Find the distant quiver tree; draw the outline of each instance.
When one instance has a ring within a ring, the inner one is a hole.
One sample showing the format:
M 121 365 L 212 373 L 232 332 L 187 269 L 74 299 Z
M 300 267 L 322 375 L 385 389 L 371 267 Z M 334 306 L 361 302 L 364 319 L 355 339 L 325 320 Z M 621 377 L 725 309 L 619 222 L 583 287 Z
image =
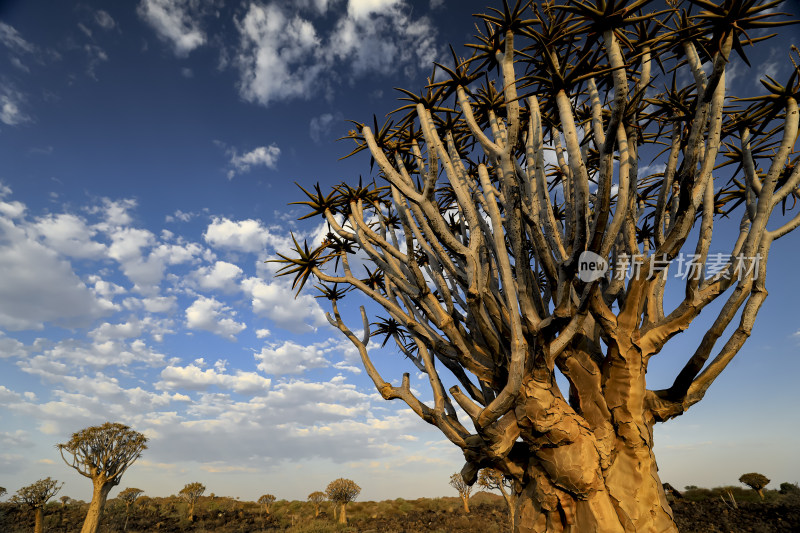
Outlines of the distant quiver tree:
M 82 528 L 80 533 L 96 533 L 99 529 L 101 519 L 108 495 L 111 489 L 119 484 L 124 473 L 141 455 L 146 448 L 147 437 L 123 424 L 106 422 L 102 425 L 89 427 L 74 433 L 68 442 L 57 446 L 65 463 L 83 476 L 91 479 L 93 484 L 92 499 Z
M 477 482 L 480 487 L 487 490 L 500 490 L 508 509 L 510 517 L 511 530 L 513 533 L 515 526 L 515 515 L 514 510 L 516 506 L 515 502 L 517 495 L 513 488 L 513 483 L 498 470 L 490 468 L 485 468 L 480 471 Z
M 126 516 L 123 531 L 126 531 L 131 507 L 136 501 L 144 492 L 143 490 L 138 488 L 128 487 L 123 490 L 118 494 L 118 498 L 122 500 L 125 504 L 125 512 Z
M 759 473 L 747 473 L 740 476 L 739 481 L 756 491 L 759 495 L 762 501 L 764 500 L 763 490 L 769 483 L 771 480 L 764 475 Z
M 48 501 L 57 494 L 64 484 L 48 477 L 39 480 L 32 484 L 19 489 L 12 498 L 11 502 L 20 505 L 25 505 L 33 509 L 35 514 L 35 518 L 34 533 L 43 533 L 43 527 L 44 508 Z
M 378 172 L 373 182 L 343 183 L 324 193 L 320 186 L 304 188 L 307 217 L 321 216 L 330 228 L 324 242 L 299 243 L 279 260 L 299 291 L 310 278 L 333 307 L 329 319 L 357 348 L 367 373 L 384 399 L 400 399 L 464 452 L 463 480 L 472 485 L 482 468 L 495 468 L 512 480 L 517 497 L 515 527 L 518 532 L 601 531 L 677 531 L 659 476 L 653 449 L 653 425 L 680 415 L 699 401 L 745 343 L 766 296 L 767 259 L 774 242 L 800 226 L 800 214 L 791 212 L 799 195 L 800 157 L 796 151 L 800 71 L 786 60 L 787 78 L 761 80 L 760 95 L 737 99 L 728 94 L 728 77 L 734 58 L 746 70 L 753 45 L 772 37 L 765 32 L 788 23 L 776 0 L 671 0 L 668 5 L 642 0 L 553 0 L 507 4 L 479 15 L 479 29 L 468 58 L 458 56 L 438 67 L 421 93 L 401 88 L 403 105 L 383 125 L 357 123 L 347 136 L 357 144 L 351 153 L 368 152 Z M 650 360 L 715 302 L 702 339 L 664 390 L 647 389 L 646 374 Z M 367 346 L 374 335 L 390 342 L 429 380 L 434 401 L 425 403 L 413 392 L 407 372 L 396 386 L 374 363 Z M 361 306 L 363 333 L 356 335 L 341 312 L 345 296 Z M 458 419 L 455 404 L 462 408 L 469 420 Z
M 316 491 L 308 494 L 308 501 L 314 505 L 315 513 L 315 517 L 319 517 L 320 505 L 324 501 L 328 498 L 325 493 L 320 491 Z
M 450 476 L 449 484 L 456 490 L 461 498 L 465 514 L 470 512 L 469 505 L 469 497 L 472 489 L 471 485 L 467 484 L 460 473 L 455 473 Z
M 361 488 L 353 481 L 345 478 L 340 478 L 333 481 L 327 486 L 326 493 L 328 499 L 339 507 L 338 519 L 339 523 L 347 524 L 346 509 L 346 505 L 350 502 L 355 500 L 360 493 Z
M 270 508 L 272 504 L 276 501 L 276 497 L 271 494 L 265 494 L 258 498 L 257 503 L 261 505 L 266 515 L 270 515 Z
M 188 510 L 187 517 L 190 522 L 194 522 L 194 515 L 195 505 L 198 499 L 202 496 L 206 489 L 206 488 L 201 482 L 193 482 L 185 485 L 179 492 L 179 496 L 188 502 Z

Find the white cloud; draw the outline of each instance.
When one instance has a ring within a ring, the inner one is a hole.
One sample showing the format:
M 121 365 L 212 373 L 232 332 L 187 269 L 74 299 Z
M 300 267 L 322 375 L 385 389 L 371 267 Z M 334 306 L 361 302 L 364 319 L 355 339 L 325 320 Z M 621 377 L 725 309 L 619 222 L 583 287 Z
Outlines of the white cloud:
M 309 135 L 316 144 L 322 142 L 324 137 L 330 133 L 334 120 L 341 120 L 341 116 L 335 116 L 330 113 L 325 113 L 311 119 L 309 126 Z
M 242 287 L 252 298 L 252 309 L 256 314 L 270 318 L 279 326 L 295 333 L 315 331 L 317 327 L 328 324 L 325 314 L 315 298 L 307 294 L 301 294 L 296 299 L 291 287 L 281 282 L 268 283 L 258 278 L 248 278 L 242 282 Z
M 177 209 L 173 215 L 168 215 L 164 218 L 166 222 L 173 222 L 178 221 L 187 222 L 191 220 L 195 215 L 194 213 L 187 213 Z
M 106 224 L 97 226 L 107 230 L 110 227 L 127 226 L 134 222 L 129 212 L 137 206 L 137 201 L 133 199 L 112 200 L 108 198 L 102 198 L 102 206 L 94 206 L 88 209 L 89 214 L 101 214 L 104 218 Z
M 208 290 L 219 290 L 225 292 L 233 292 L 238 290 L 238 281 L 244 271 L 236 265 L 223 261 L 216 261 L 214 266 L 202 267 L 194 271 L 191 275 L 197 282 L 199 287 Z
M 35 230 L 39 233 L 49 247 L 69 257 L 98 259 L 106 253 L 106 245 L 91 239 L 98 233 L 95 229 L 88 226 L 85 220 L 72 214 L 63 213 L 56 215 L 49 215 L 38 219 L 34 226 Z
M 116 339 L 125 339 L 139 337 L 142 333 L 142 323 L 135 317 L 128 322 L 113 324 L 107 322 L 98 326 L 88 334 L 99 342 Z
M 249 219 L 238 221 L 233 221 L 226 218 L 219 218 L 215 217 L 203 236 L 206 242 L 211 246 L 230 249 L 235 251 L 256 253 L 263 252 L 270 237 L 268 229 L 257 220 Z
M 0 215 L 13 219 L 18 218 L 23 215 L 26 209 L 25 205 L 18 201 L 6 202 L 0 201 Z
M 23 370 L 39 374 L 44 370 L 55 376 L 65 376 L 76 367 L 83 368 L 125 367 L 136 363 L 151 366 L 157 366 L 163 364 L 165 356 L 149 347 L 142 339 L 136 339 L 128 342 L 120 338 L 107 338 L 100 337 L 90 342 L 80 339 L 69 338 L 61 340 L 50 346 L 44 347 L 37 343 L 27 351 L 36 355 L 28 360 L 21 361 L 20 366 Z
M 330 366 L 329 362 L 324 355 L 331 351 L 329 342 L 318 343 L 308 346 L 304 346 L 291 341 L 286 341 L 282 344 L 263 347 L 260 353 L 255 354 L 256 359 L 259 360 L 258 369 L 268 374 L 279 375 L 302 373 L 310 369 Z
M 27 353 L 24 344 L 15 339 L 8 337 L 0 330 L 0 359 L 7 358 L 17 358 L 25 356 Z
M 134 284 L 137 291 L 151 297 L 156 296 L 160 282 L 163 278 L 167 266 L 190 262 L 202 255 L 203 251 L 202 247 L 195 243 L 159 244 L 154 234 L 147 230 L 129 227 L 114 227 L 110 232 L 111 243 L 108 248 L 108 256 L 118 261 L 122 271 Z
M 109 13 L 103 10 L 99 10 L 95 12 L 94 19 L 97 25 L 106 30 L 113 29 L 116 25 L 116 23 Z
M 202 330 L 208 331 L 226 338 L 230 340 L 236 340 L 236 336 L 246 328 L 246 324 L 237 322 L 232 318 L 237 314 L 233 310 L 215 299 L 201 296 L 186 309 L 186 319 L 187 327 L 191 329 Z
M 137 9 L 137 13 L 153 28 L 161 39 L 171 43 L 177 56 L 185 57 L 193 50 L 205 44 L 207 40 L 206 34 L 201 27 L 200 19 L 203 13 L 203 3 L 199 0 L 142 0 Z
M 0 122 L 10 126 L 15 126 L 32 120 L 22 109 L 25 98 L 22 93 L 7 86 L 2 86 L 0 89 Z
M 236 58 L 240 73 L 240 92 L 247 101 L 256 102 L 266 105 L 272 101 L 300 97 L 308 97 L 324 67 L 323 63 L 308 63 L 308 58 L 318 56 L 321 44 L 313 24 L 297 15 L 290 18 L 275 4 L 263 5 L 251 3 L 245 17 L 237 23 L 241 39 L 241 48 Z
M 194 363 L 184 367 L 174 366 L 168 366 L 160 373 L 161 381 L 155 386 L 162 390 L 175 390 L 179 389 L 200 391 L 215 386 L 221 389 L 228 389 L 241 394 L 262 394 L 269 390 L 271 380 L 252 372 L 246 372 L 239 370 L 234 374 L 225 374 L 223 369 L 204 369 Z
M 265 166 L 271 169 L 275 169 L 277 161 L 282 150 L 274 143 L 269 146 L 262 146 L 240 155 L 235 149 L 229 150 L 230 158 L 230 165 L 232 168 L 228 171 L 227 176 L 229 180 L 239 174 L 246 173 L 250 171 L 252 167 L 259 166 Z
M 34 46 L 24 39 L 15 28 L 3 22 L 0 22 L 0 43 L 1 43 L 11 50 L 17 52 L 32 52 L 35 50 Z
M 0 279 L 0 326 L 14 330 L 42 328 L 46 321 L 65 326 L 77 326 L 104 315 L 112 310 L 111 304 L 98 298 L 73 271 L 70 264 L 64 260 L 53 250 L 30 238 L 24 228 L 7 219 L 0 218 L 0 272 L 4 272 Z
M 236 23 L 242 40 L 235 61 L 240 73 L 239 91 L 246 100 L 266 105 L 275 101 L 315 96 L 332 90 L 332 84 L 352 77 L 340 75 L 342 71 L 349 69 L 357 76 L 373 72 L 388 75 L 399 73 L 407 77 L 413 75 L 418 67 L 428 68 L 436 56 L 436 30 L 427 18 L 411 19 L 412 10 L 405 0 L 349 0 L 345 12 L 336 14 L 329 33 L 325 35 L 310 21 L 297 14 L 290 16 L 275 3 L 264 5 L 253 2 L 243 18 Z M 331 15 L 332 7 L 329 2 L 317 2 L 315 6 L 317 14 Z M 306 0 L 301 6 L 306 7 L 310 4 Z

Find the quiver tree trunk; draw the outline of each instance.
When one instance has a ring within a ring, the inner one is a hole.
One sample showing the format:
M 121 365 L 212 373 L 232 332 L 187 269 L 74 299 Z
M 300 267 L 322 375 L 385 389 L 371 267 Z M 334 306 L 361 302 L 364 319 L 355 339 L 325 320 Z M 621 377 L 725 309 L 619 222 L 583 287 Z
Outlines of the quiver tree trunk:
M 539 383 L 529 382 L 522 387 L 522 399 L 515 410 L 516 422 L 521 431 L 522 442 L 516 442 L 509 457 L 517 456 L 524 458 L 513 466 L 524 471 L 515 505 L 514 531 L 520 533 L 576 531 L 632 532 L 649 531 L 666 532 L 677 531 L 657 470 L 656 461 L 652 451 L 652 420 L 646 420 L 644 405 L 644 374 L 625 371 L 621 365 L 607 370 L 605 402 L 616 407 L 602 410 L 604 416 L 580 416 L 557 394 L 552 394 Z M 626 388 L 617 390 L 613 387 L 623 382 Z
M 43 517 L 44 513 L 43 510 L 43 506 L 38 506 L 34 508 L 35 516 L 35 520 L 34 533 L 43 533 Z
M 194 522 L 194 510 L 195 504 L 191 500 L 188 504 L 188 516 L 187 518 L 189 522 Z
M 342 524 L 347 524 L 346 507 L 347 503 L 345 502 L 340 504 L 339 505 L 338 518 L 338 522 Z
M 470 512 L 469 505 L 469 497 L 466 495 L 461 495 L 464 510 L 465 514 Z
M 506 503 L 508 509 L 509 515 L 510 527 L 512 532 L 516 531 L 516 523 L 517 507 L 517 503 L 519 499 L 519 495 L 512 490 L 511 492 L 507 491 L 501 487 L 501 493 Z
M 82 528 L 80 533 L 98 533 L 102 516 L 108 495 L 114 485 L 110 483 L 104 483 L 96 479 L 94 483 L 92 499 Z

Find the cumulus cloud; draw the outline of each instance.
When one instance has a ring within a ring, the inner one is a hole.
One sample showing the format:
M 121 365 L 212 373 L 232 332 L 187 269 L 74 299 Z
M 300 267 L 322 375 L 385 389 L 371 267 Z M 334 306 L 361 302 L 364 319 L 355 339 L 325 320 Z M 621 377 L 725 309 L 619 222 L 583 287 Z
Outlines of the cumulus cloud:
M 0 218 L 0 272 L 4 272 L 0 279 L 0 326 L 13 330 L 40 329 L 48 322 L 64 326 L 79 326 L 113 311 L 113 304 L 97 297 L 74 272 L 70 264 L 59 256 L 57 252 L 32 239 L 23 228 L 7 218 Z
M 93 206 L 87 210 L 91 214 L 100 214 L 104 219 L 104 223 L 97 226 L 100 228 L 107 229 L 112 227 L 129 226 L 133 221 L 130 211 L 136 208 L 138 202 L 134 199 L 130 199 L 112 200 L 108 198 L 103 198 L 100 206 Z
M 237 370 L 235 374 L 224 374 L 224 368 L 220 370 L 216 368 L 204 370 L 196 364 L 191 364 L 183 367 L 177 366 L 168 366 L 160 373 L 161 381 L 156 384 L 157 389 L 174 391 L 178 389 L 198 391 L 205 390 L 213 386 L 223 389 L 231 390 L 241 394 L 263 394 L 270 388 L 271 380 L 255 373 Z
M 62 375 L 66 376 L 77 367 L 81 369 L 90 368 L 99 369 L 107 367 L 123 367 L 135 364 L 141 364 L 149 366 L 157 366 L 163 364 L 165 358 L 164 354 L 157 352 L 141 339 L 135 339 L 129 342 L 122 338 L 99 337 L 89 341 L 81 339 L 69 338 L 61 340 L 49 346 L 41 346 L 39 342 L 27 350 L 33 356 L 30 360 L 21 362 L 21 368 L 47 368 L 49 373 L 55 376 Z
M 235 149 L 229 150 L 230 159 L 229 163 L 232 168 L 228 171 L 227 176 L 229 180 L 237 175 L 250 172 L 252 167 L 263 166 L 271 169 L 275 169 L 281 150 L 275 143 L 268 146 L 262 146 L 240 155 Z
M 237 322 L 233 318 L 237 313 L 222 303 L 213 298 L 201 296 L 186 309 L 186 321 L 188 329 L 203 330 L 208 331 L 226 338 L 230 340 L 236 340 L 236 336 L 246 328 L 246 324 Z
M 436 30 L 427 18 L 412 18 L 408 3 L 403 0 L 348 0 L 345 13 L 337 12 L 330 32 L 323 32 L 311 21 L 296 13 L 290 16 L 276 3 L 262 4 L 251 2 L 246 13 L 237 23 L 240 36 L 240 45 L 234 60 L 240 75 L 239 89 L 242 96 L 248 101 L 268 105 L 275 101 L 316 96 L 332 89 L 331 83 L 335 79 L 341 80 L 340 72 L 349 68 L 356 77 L 373 72 L 384 74 L 402 73 L 406 76 L 412 75 L 420 67 L 427 68 L 436 57 Z M 328 2 L 315 2 L 316 15 L 324 14 L 330 19 L 333 10 Z M 313 7 L 305 0 L 302 7 Z
M 191 262 L 203 253 L 202 247 L 195 243 L 159 243 L 155 235 L 148 230 L 129 227 L 115 227 L 108 232 L 112 242 L 108 248 L 108 256 L 119 262 L 121 270 L 134 284 L 134 288 L 141 293 L 151 296 L 156 296 L 167 266 Z
M 212 246 L 241 252 L 258 253 L 263 252 L 267 244 L 272 242 L 276 239 L 259 220 L 247 219 L 238 221 L 215 217 L 203 235 L 206 242 Z
M 287 341 L 280 345 L 262 348 L 261 352 L 256 354 L 256 359 L 259 360 L 258 369 L 268 374 L 276 375 L 295 374 L 302 373 L 309 369 L 325 367 L 329 365 L 329 361 L 325 357 L 326 349 L 319 345 L 303 346 L 291 341 Z
M 312 88 L 325 67 L 323 63 L 308 63 L 308 58 L 318 56 L 321 42 L 312 24 L 298 15 L 289 18 L 277 4 L 264 5 L 251 3 L 246 14 L 237 24 L 241 39 L 241 47 L 236 58 L 240 73 L 240 92 L 246 100 L 266 105 L 274 100 L 309 96 Z
M 202 267 L 194 271 L 191 275 L 197 283 L 200 288 L 208 290 L 219 290 L 223 292 L 233 292 L 238 290 L 238 280 L 243 274 L 243 270 L 236 265 L 223 261 L 216 261 L 213 266 Z
M 73 214 L 64 213 L 55 215 L 49 215 L 39 218 L 33 227 L 49 247 L 69 257 L 98 259 L 104 256 L 106 252 L 106 246 L 102 243 L 96 241 L 92 238 L 97 234 L 97 230 L 89 226 L 85 220 Z
M 17 340 L 7 336 L 0 330 L 0 359 L 5 358 L 16 358 L 25 356 L 27 352 L 24 344 Z
M 207 37 L 201 26 L 201 19 L 205 11 L 205 2 L 198 0 L 142 0 L 137 9 L 139 16 L 153 28 L 161 39 L 168 42 L 173 46 L 175 54 L 180 57 L 185 57 L 193 50 L 205 44 Z
M 259 278 L 248 278 L 242 282 L 242 289 L 251 296 L 251 300 L 253 312 L 261 316 L 265 316 L 273 321 L 280 327 L 295 333 L 301 333 L 314 331 L 320 326 L 328 324 L 325 314 L 316 299 L 307 294 L 302 294 L 296 297 L 290 286 L 280 282 L 268 283 Z

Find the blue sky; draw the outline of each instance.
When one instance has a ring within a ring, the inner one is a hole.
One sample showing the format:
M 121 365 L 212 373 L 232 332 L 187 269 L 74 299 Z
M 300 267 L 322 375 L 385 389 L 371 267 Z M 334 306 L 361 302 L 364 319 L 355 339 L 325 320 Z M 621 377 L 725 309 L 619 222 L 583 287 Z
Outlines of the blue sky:
M 0 484 L 11 491 L 47 475 L 66 482 L 64 494 L 88 500 L 91 486 L 62 462 L 53 446 L 81 428 L 111 420 L 127 423 L 150 436 L 150 448 L 126 475 L 120 487 L 137 486 L 152 495 L 174 494 L 187 482 L 202 481 L 210 492 L 254 499 L 264 492 L 299 500 L 338 477 L 350 477 L 362 486 L 362 499 L 453 495 L 446 480 L 463 465 L 460 452 L 401 405 L 382 401 L 362 371 L 355 350 L 325 320 L 320 302 L 308 291 L 295 300 L 287 280 L 273 278 L 274 267 L 263 262 L 289 246 L 290 234 L 319 240 L 325 231 L 316 221 L 294 222 L 302 212 L 287 203 L 302 199 L 294 183 L 329 185 L 370 175 L 367 156 L 338 161 L 352 146 L 335 140 L 350 129 L 346 119 L 368 121 L 397 107 L 393 87 L 421 88 L 433 61 L 448 58 L 447 43 L 466 43 L 473 28 L 471 13 L 483 10 L 484 2 L 377 0 L 325 0 L 287 1 L 141 0 L 134 3 L 13 1 L 0 3 Z M 800 240 L 792 235 L 774 245 L 767 288 L 771 291 L 750 341 L 703 401 L 682 417 L 656 429 L 656 451 L 663 479 L 677 486 L 734 484 L 741 473 L 759 470 L 776 482 L 800 480 L 800 465 L 793 454 L 798 440 L 798 325 L 793 263 Z M 757 92 L 756 75 L 787 75 L 789 62 L 776 44 L 757 53 L 752 74 L 739 63 L 733 92 Z M 664 386 L 703 333 L 694 328 L 668 346 L 652 363 L 651 384 Z M 402 359 L 387 350 L 374 356 L 388 375 L 398 378 L 405 369 Z M 412 383 L 424 392 L 424 382 L 415 376 Z

